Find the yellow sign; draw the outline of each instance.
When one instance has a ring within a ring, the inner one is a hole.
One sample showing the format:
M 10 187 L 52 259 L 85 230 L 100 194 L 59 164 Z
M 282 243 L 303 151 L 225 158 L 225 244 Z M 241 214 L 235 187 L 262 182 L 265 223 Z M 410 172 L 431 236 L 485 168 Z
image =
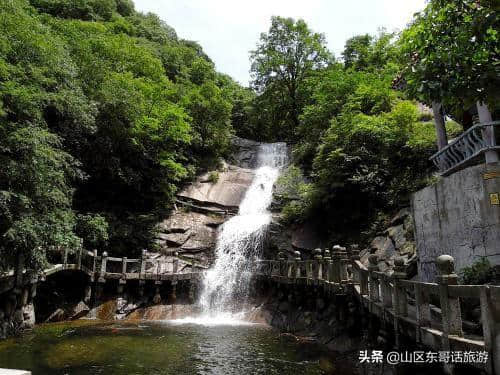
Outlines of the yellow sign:
M 484 173 L 483 175 L 483 179 L 486 180 L 492 179 L 495 178 L 499 178 L 500 176 L 500 172 L 492 171 L 494 172 Z
M 493 205 L 500 205 L 499 193 L 491 193 L 490 196 L 490 204 Z

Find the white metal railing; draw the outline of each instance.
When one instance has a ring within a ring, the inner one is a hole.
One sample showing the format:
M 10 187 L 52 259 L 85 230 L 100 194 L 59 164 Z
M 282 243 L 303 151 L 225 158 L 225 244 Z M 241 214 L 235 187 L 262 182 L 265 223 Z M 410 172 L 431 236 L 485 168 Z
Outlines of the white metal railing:
M 477 158 L 486 152 L 492 150 L 499 150 L 500 146 L 497 145 L 493 130 L 500 125 L 500 121 L 494 121 L 492 122 L 477 124 L 466 131 L 442 149 L 433 155 L 430 159 L 438 169 L 441 175 L 446 176 L 475 162 Z M 486 136 L 490 130 L 493 136 Z

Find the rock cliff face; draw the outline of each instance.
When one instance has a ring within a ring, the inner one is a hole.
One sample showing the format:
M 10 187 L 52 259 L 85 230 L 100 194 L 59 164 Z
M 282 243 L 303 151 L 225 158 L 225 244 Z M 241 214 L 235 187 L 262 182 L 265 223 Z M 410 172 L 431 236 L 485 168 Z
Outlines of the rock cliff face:
M 192 262 L 208 266 L 213 259 L 213 253 L 216 242 L 217 230 L 219 226 L 238 211 L 238 207 L 253 179 L 254 175 L 252 168 L 256 166 L 259 143 L 236 137 L 233 139 L 234 153 L 230 160 L 231 164 L 225 162 L 219 170 L 210 171 L 198 177 L 195 182 L 189 185 L 177 195 L 176 208 L 172 214 L 157 226 L 157 242 L 161 255 L 167 257 L 177 252 L 180 257 L 181 270 L 188 270 Z
M 360 252 L 362 262 L 367 266 L 368 264 L 368 258 L 370 254 L 376 254 L 379 260 L 378 265 L 381 272 L 393 271 L 395 257 L 402 257 L 407 265 L 407 274 L 411 277 L 415 276 L 417 271 L 416 266 L 417 259 L 416 248 L 414 237 L 414 226 L 410 208 L 403 208 L 391 219 L 389 227 L 372 240 L 370 246 Z

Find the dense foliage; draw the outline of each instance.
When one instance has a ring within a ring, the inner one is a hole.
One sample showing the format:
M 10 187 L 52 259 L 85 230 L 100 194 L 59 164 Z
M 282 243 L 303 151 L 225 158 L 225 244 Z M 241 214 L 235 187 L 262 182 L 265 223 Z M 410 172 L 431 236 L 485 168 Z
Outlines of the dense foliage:
M 286 202 L 283 211 L 285 219 L 290 222 L 317 220 L 317 226 L 328 236 L 341 240 L 355 237 L 359 238 L 359 231 L 368 228 L 370 223 L 409 203 L 409 195 L 426 184 L 433 169 L 428 159 L 435 150 L 435 132 L 430 113 L 407 96 L 405 92 L 399 92 L 393 89 L 394 79 L 401 70 L 401 47 L 396 35 L 382 30 L 377 36 L 363 35 L 353 37 L 346 42 L 342 61 L 332 61 L 324 66 L 311 70 L 301 88 L 307 95 L 298 118 L 298 124 L 292 130 L 288 139 L 293 145 L 294 161 L 299 168 L 291 167 L 280 180 Z M 462 129 L 451 121 L 447 126 L 452 136 Z M 279 97 L 272 86 L 273 97 Z
M 315 72 L 327 65 L 331 57 L 325 46 L 324 36 L 311 31 L 303 20 L 296 21 L 290 18 L 274 17 L 271 20 L 271 26 L 268 33 L 262 33 L 256 49 L 251 52 L 253 85 L 257 92 L 261 94 L 255 106 L 267 111 L 261 115 L 260 123 L 267 123 L 268 129 L 267 134 L 269 139 L 293 140 L 295 135 L 294 130 L 299 124 L 299 116 L 303 109 L 309 95 L 308 88 L 306 82 Z
M 9 0 L 0 2 L 0 183 L 0 254 L 3 264 L 12 264 L 17 256 L 24 255 L 31 266 L 40 267 L 44 265 L 46 249 L 52 246 L 86 246 L 112 249 L 114 253 L 139 251 L 148 244 L 151 226 L 159 215 L 170 208 L 177 188 L 201 169 L 206 168 L 227 152 L 232 131 L 231 119 L 241 122 L 241 108 L 233 114 L 233 97 L 245 96 L 247 92 L 228 77 L 216 72 L 213 64 L 197 43 L 179 39 L 174 30 L 154 15 L 137 13 L 130 0 Z M 235 99 L 235 109 L 242 102 Z
M 403 33 L 401 43 L 405 66 L 403 73 L 410 95 L 428 103 L 433 100 L 442 101 L 448 112 L 461 119 L 464 112 L 478 100 L 486 102 L 492 111 L 500 109 L 500 31 L 500 6 L 498 0 L 432 0 Z

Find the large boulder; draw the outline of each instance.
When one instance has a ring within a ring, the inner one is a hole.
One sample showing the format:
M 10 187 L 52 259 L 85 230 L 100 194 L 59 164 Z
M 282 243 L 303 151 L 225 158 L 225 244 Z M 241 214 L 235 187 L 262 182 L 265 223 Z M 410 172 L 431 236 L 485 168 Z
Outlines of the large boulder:
M 217 228 L 223 221 L 224 217 L 219 217 L 215 218 L 198 212 L 188 212 L 182 209 L 178 209 L 170 217 L 162 222 L 158 225 L 157 242 L 162 253 L 170 253 L 177 252 L 181 255 L 186 255 L 203 263 L 212 255 L 213 249 L 216 243 L 217 232 Z
M 213 211 L 213 213 L 217 213 L 218 209 L 224 210 L 237 211 L 247 189 L 252 182 L 254 175 L 252 170 L 231 165 L 225 164 L 220 171 L 213 171 L 198 177 L 194 183 L 189 185 L 178 194 L 179 199 L 188 201 L 203 206 L 207 206 L 206 208 Z

